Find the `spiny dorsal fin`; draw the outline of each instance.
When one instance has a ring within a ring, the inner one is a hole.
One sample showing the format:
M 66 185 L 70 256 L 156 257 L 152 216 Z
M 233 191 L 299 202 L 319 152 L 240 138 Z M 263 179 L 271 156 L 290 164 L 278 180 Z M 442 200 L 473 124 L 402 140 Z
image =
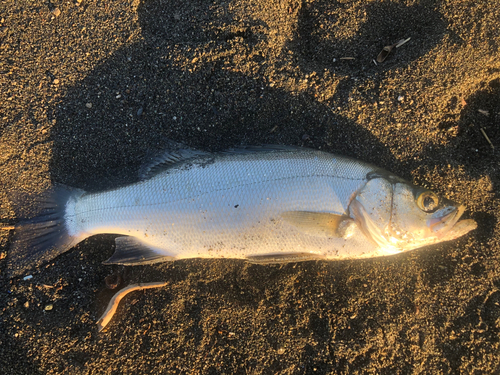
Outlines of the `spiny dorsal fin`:
M 125 236 L 115 238 L 116 249 L 114 253 L 104 264 L 136 265 L 150 264 L 174 260 L 174 258 L 170 256 L 166 256 L 158 252 L 153 248 L 149 247 L 134 237 Z
M 208 152 L 191 149 L 181 144 L 169 142 L 169 150 L 163 154 L 152 158 L 142 166 L 139 175 L 140 179 L 143 180 L 149 179 L 179 163 L 200 158 L 212 157 L 215 155 Z M 216 153 L 229 155 L 254 153 L 261 152 L 278 152 L 295 151 L 301 149 L 305 149 L 296 146 L 274 145 L 264 145 L 260 146 L 239 146 Z
M 304 233 L 315 236 L 338 237 L 345 237 L 348 227 L 354 223 L 353 219 L 346 215 L 342 215 L 329 213 L 323 213 L 304 211 L 287 211 L 280 214 L 284 221 L 294 226 Z
M 211 153 L 185 148 L 180 148 L 175 150 L 170 150 L 162 155 L 153 158 L 141 168 L 139 175 L 142 180 L 150 179 L 159 173 L 164 171 L 179 163 L 198 158 L 203 157 L 208 157 L 213 155 Z

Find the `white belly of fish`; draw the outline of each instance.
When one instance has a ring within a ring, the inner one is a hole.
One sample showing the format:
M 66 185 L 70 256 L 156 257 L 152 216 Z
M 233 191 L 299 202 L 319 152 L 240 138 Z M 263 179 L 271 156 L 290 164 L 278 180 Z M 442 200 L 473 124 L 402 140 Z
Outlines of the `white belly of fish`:
M 356 227 L 349 238 L 319 236 L 307 233 L 283 220 L 281 213 L 289 211 L 303 211 L 345 214 L 352 195 L 366 183 L 366 175 L 372 169 L 346 158 L 336 157 L 316 151 L 301 152 L 298 156 L 290 153 L 236 155 L 222 158 L 216 157 L 208 163 L 169 169 L 146 181 L 107 192 L 82 196 L 73 207 L 67 207 L 66 225 L 71 233 L 87 235 L 111 233 L 135 237 L 142 243 L 160 254 L 178 259 L 198 257 L 207 258 L 246 258 L 250 256 L 285 253 L 309 253 L 321 255 L 327 258 L 353 258 L 380 255 L 377 249 Z

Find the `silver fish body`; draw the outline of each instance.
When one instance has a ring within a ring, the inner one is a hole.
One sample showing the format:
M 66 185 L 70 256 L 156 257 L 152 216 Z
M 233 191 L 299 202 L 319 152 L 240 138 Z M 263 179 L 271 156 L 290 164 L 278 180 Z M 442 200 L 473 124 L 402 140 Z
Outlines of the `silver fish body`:
M 465 208 L 449 202 L 441 208 L 433 200 L 435 195 L 417 198 L 414 193 L 424 191 L 383 170 L 356 160 L 315 150 L 294 148 L 264 148 L 213 154 L 185 150 L 169 154 L 157 161 L 143 181 L 121 188 L 100 193 L 87 193 L 74 189 L 47 207 L 45 214 L 59 222 L 61 239 L 52 245 L 56 256 L 89 236 L 105 233 L 118 234 L 115 253 L 107 262 L 122 264 L 140 264 L 188 258 L 240 258 L 263 263 L 320 259 L 364 258 L 386 255 L 458 237 L 475 228 L 473 220 L 458 221 Z M 31 263 L 47 258 L 47 231 L 27 237 L 22 222 L 13 243 L 19 255 L 12 266 L 22 269 L 29 262 L 30 252 L 21 250 L 20 246 L 34 246 Z M 429 205 L 436 204 L 431 210 L 422 210 L 422 198 Z M 45 246 L 36 244 L 45 239 Z M 415 221 L 405 215 L 417 216 Z

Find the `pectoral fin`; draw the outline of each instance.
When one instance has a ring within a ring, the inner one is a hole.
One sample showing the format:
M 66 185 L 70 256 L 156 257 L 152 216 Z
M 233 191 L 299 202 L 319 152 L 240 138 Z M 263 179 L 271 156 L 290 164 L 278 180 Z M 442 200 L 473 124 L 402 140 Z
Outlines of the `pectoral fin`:
M 349 227 L 354 224 L 353 219 L 348 216 L 329 213 L 323 213 L 304 211 L 287 211 L 280 214 L 284 221 L 294 226 L 304 233 L 315 236 L 338 237 L 346 237 L 350 231 L 349 232 Z
M 155 249 L 143 243 L 134 237 L 125 236 L 115 238 L 116 249 L 114 253 L 108 260 L 103 263 L 108 264 L 133 265 L 140 265 L 156 263 L 174 260 L 173 257 L 164 255 Z

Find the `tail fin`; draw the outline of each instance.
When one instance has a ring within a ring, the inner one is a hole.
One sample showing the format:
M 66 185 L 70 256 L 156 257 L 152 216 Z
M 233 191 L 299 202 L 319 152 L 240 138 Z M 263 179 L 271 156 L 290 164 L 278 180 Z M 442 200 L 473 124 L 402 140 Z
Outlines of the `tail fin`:
M 32 200 L 33 207 L 28 207 L 30 219 L 23 219 L 16 225 L 8 256 L 8 273 L 11 277 L 20 275 L 28 270 L 33 269 L 67 251 L 86 237 L 71 235 L 68 231 L 65 216 L 68 205 L 74 205 L 76 201 L 84 192 L 83 190 L 75 189 L 62 185 L 55 186 Z M 18 211 L 22 211 L 21 217 L 26 217 L 28 201 L 24 199 L 21 206 L 17 201 Z

